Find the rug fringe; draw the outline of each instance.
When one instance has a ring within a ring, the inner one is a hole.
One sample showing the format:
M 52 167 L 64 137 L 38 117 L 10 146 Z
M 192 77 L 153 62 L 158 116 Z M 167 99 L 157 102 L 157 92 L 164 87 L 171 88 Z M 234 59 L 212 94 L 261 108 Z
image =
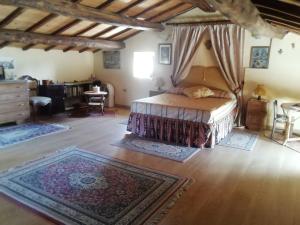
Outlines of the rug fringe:
M 195 181 L 193 178 L 189 178 L 173 195 L 164 205 L 161 210 L 157 210 L 159 211 L 153 214 L 155 215 L 147 221 L 146 220 L 145 225 L 156 225 L 160 223 L 165 216 L 165 215 L 169 213 L 169 212 L 175 204 L 180 197 L 184 194 Z

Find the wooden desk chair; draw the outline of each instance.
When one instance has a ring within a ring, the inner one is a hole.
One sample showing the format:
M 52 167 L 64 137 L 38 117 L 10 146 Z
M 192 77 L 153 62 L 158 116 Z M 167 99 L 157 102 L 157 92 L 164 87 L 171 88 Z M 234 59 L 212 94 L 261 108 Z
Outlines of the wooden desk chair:
M 273 105 L 273 126 L 272 130 L 271 139 L 273 139 L 274 134 L 276 131 L 277 122 L 278 123 L 287 125 L 285 124 L 288 122 L 288 118 L 287 115 L 283 114 L 279 114 L 278 111 L 278 101 L 276 100 L 274 100 Z

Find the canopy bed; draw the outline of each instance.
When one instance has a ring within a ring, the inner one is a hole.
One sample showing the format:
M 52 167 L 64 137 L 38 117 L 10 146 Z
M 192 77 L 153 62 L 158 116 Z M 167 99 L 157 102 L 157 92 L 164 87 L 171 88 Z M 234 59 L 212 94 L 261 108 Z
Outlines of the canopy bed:
M 198 147 L 212 147 L 230 132 L 235 121 L 239 126 L 241 123 L 243 101 L 244 69 L 242 65 L 243 59 L 244 30 L 239 26 L 232 24 L 219 24 L 217 25 L 174 26 L 172 35 L 174 50 L 174 60 L 173 71 L 171 78 L 175 91 L 170 91 L 166 94 L 139 100 L 133 102 L 127 130 L 140 136 L 155 139 L 172 143 Z M 194 57 L 200 43 L 205 33 L 210 36 L 212 47 L 218 66 L 218 67 L 205 68 L 198 66 L 192 66 Z M 190 89 L 186 86 L 201 84 L 201 88 Z M 204 98 L 190 99 L 187 97 L 196 97 L 205 97 Z M 227 94 L 221 91 L 221 90 L 229 92 Z M 229 93 L 235 95 L 232 98 Z
M 177 88 L 174 88 L 163 94 L 134 101 L 132 104 L 127 130 L 140 136 L 170 143 L 198 147 L 212 147 L 228 134 L 231 130 L 234 124 L 237 102 L 235 96 L 231 94 L 224 80 L 220 74 L 219 68 L 213 67 L 208 67 L 194 66 L 191 70 L 188 76 L 181 82 Z M 198 98 L 188 97 L 182 94 L 182 90 L 187 90 L 190 86 L 208 86 L 215 94 L 208 97 Z

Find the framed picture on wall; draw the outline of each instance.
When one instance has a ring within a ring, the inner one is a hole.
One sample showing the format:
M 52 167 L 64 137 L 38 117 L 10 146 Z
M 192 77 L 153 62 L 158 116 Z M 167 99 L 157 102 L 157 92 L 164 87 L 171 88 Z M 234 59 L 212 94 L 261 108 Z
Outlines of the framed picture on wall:
M 103 64 L 105 69 L 120 69 L 120 51 L 103 51 Z
M 159 62 L 160 64 L 169 65 L 172 63 L 172 44 L 159 44 Z
M 263 69 L 267 69 L 269 65 L 270 47 L 268 46 L 255 46 L 251 47 L 250 65 L 250 68 L 256 68 Z

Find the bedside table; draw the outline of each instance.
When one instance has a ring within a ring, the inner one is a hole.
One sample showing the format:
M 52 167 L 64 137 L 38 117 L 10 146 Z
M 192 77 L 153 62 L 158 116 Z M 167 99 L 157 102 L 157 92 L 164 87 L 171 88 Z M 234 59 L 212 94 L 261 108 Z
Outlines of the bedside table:
M 267 109 L 268 101 L 266 100 L 260 100 L 252 98 L 248 100 L 246 114 L 246 128 L 250 130 L 258 131 L 264 129 L 265 127 L 266 118 L 267 114 Z
M 155 96 L 161 94 L 162 94 L 166 91 L 164 90 L 151 90 L 150 89 L 149 94 L 150 97 Z

